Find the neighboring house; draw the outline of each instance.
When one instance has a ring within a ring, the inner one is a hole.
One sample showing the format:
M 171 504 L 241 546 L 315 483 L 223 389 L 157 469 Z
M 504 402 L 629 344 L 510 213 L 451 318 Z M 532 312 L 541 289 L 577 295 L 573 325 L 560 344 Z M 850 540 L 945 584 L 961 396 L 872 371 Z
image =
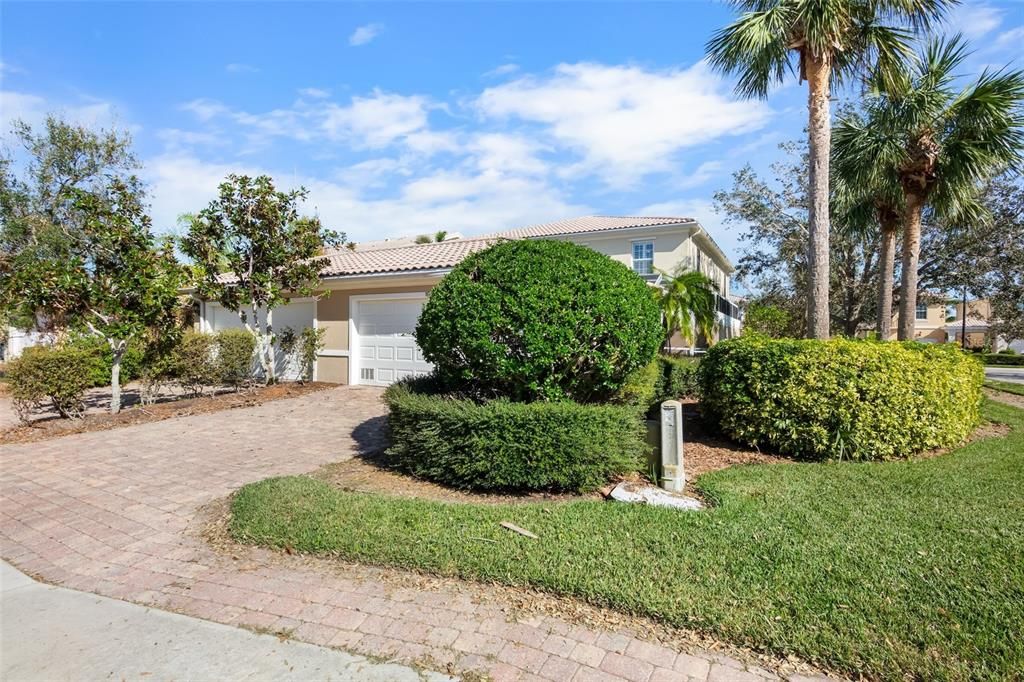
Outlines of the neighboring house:
M 412 338 L 415 325 L 429 289 L 465 257 L 502 239 L 562 239 L 585 245 L 629 266 L 654 285 L 659 281 L 658 270 L 672 272 L 679 266 L 703 271 L 716 284 L 718 307 L 717 339 L 739 334 L 739 309 L 729 301 L 729 278 L 735 269 L 704 228 L 691 218 L 589 216 L 480 236 L 427 244 L 352 250 L 344 247 L 328 252 L 329 264 L 322 274 L 323 297 L 296 299 L 274 310 L 274 328 L 324 327 L 324 347 L 315 366 L 315 380 L 348 384 L 386 385 L 404 377 L 428 374 L 431 368 Z M 236 314 L 213 302 L 200 301 L 200 329 L 209 332 L 241 325 Z
M 42 344 L 48 341 L 49 337 L 40 332 L 33 330 L 22 330 L 15 327 L 8 327 L 5 341 L 0 346 L 0 360 L 7 362 L 15 359 L 19 357 L 25 348 Z
M 954 342 L 960 344 L 966 327 L 966 348 L 975 350 L 990 349 L 995 352 L 1010 347 L 1020 352 L 1024 352 L 1024 340 L 1008 341 L 1000 337 L 993 337 L 990 326 L 992 315 L 990 302 L 985 299 L 967 301 L 967 313 L 966 326 L 963 313 L 964 305 L 962 301 L 950 300 L 943 302 L 921 302 L 917 304 L 915 324 L 915 340 L 927 343 L 941 343 Z M 891 339 L 896 339 L 897 320 L 894 315 Z

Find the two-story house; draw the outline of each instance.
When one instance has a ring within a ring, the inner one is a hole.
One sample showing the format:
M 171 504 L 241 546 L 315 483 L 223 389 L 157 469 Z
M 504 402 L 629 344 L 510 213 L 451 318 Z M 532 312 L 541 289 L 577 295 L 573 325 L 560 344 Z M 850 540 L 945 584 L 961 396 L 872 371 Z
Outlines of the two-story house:
M 431 287 L 468 255 L 503 239 L 562 239 L 582 244 L 623 263 L 657 287 L 661 271 L 671 273 L 680 267 L 704 272 L 717 286 L 718 321 L 716 339 L 739 334 L 739 310 L 729 299 L 729 279 L 735 268 L 700 223 L 691 218 L 590 216 L 505 231 L 478 237 L 447 239 L 441 242 L 366 249 L 341 248 L 328 253 L 329 264 L 322 274 L 322 285 L 328 296 L 294 300 L 274 310 L 274 327 L 323 327 L 325 346 L 319 355 L 315 370 L 316 380 L 352 384 L 386 385 L 404 377 L 429 373 L 430 369 L 412 335 L 419 313 Z M 237 315 L 214 302 L 200 302 L 200 328 L 207 332 L 240 325 Z M 682 346 L 678 337 L 671 345 Z M 282 362 L 282 374 L 289 372 Z
M 963 301 L 951 300 L 936 300 L 933 294 L 930 300 L 918 302 L 915 317 L 915 340 L 927 343 L 956 343 L 973 350 L 989 349 L 998 351 L 1008 347 L 1024 352 L 1024 340 L 1008 340 L 994 336 L 991 329 L 992 309 L 990 302 L 985 299 L 980 299 L 967 301 L 965 319 Z M 896 339 L 897 320 L 894 314 L 891 339 Z

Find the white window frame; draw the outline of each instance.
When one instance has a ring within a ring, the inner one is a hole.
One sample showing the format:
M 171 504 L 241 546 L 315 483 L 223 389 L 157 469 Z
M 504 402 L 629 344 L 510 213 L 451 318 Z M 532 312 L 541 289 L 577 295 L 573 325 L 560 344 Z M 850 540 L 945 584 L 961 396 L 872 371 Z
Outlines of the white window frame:
M 366 301 L 404 300 L 415 299 L 427 300 L 429 292 L 402 292 L 404 293 L 381 294 L 349 295 L 349 302 L 348 320 L 349 328 L 349 347 L 348 356 L 349 362 L 348 385 L 360 385 L 359 347 L 358 318 L 360 303 Z
M 926 321 L 928 318 L 928 307 L 927 303 L 917 303 L 915 310 L 915 321 Z M 922 306 L 924 311 L 924 315 L 922 318 L 921 314 Z
M 654 264 L 655 256 L 655 239 L 637 239 L 630 242 L 631 269 L 637 274 L 642 276 L 655 274 Z M 636 250 L 637 246 L 650 246 L 650 259 L 646 258 L 636 259 Z M 637 268 L 637 261 L 642 262 L 650 261 L 650 272 L 640 272 Z

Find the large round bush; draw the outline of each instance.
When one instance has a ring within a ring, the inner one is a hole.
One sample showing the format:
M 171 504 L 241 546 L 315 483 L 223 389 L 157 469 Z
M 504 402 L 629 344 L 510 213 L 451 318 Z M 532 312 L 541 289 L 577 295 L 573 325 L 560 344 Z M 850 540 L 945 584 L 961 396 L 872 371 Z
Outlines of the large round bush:
M 822 341 L 743 337 L 722 342 L 710 349 L 698 368 L 703 411 L 735 440 L 786 454 L 814 459 L 885 459 L 903 457 L 928 449 L 954 445 L 964 440 L 978 423 L 983 372 L 979 362 L 951 345 L 840 340 Z
M 588 248 L 568 242 L 540 240 L 502 242 L 465 259 L 432 290 L 416 327 L 416 340 L 443 383 L 479 397 L 504 397 L 518 401 L 572 399 L 583 403 L 611 399 L 632 372 L 652 361 L 662 338 L 659 310 L 646 283 L 626 266 Z

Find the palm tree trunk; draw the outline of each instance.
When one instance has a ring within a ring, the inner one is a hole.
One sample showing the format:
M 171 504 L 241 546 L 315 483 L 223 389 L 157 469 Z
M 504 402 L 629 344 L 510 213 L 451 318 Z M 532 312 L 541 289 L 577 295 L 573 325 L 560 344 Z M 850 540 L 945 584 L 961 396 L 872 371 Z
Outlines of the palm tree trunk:
M 881 340 L 889 340 L 892 330 L 892 304 L 894 281 L 895 251 L 898 222 L 883 219 L 881 223 L 879 276 L 877 328 Z
M 809 117 L 809 162 L 810 166 L 808 188 L 810 201 L 809 212 L 809 246 L 808 251 L 810 271 L 808 306 L 808 336 L 817 339 L 829 339 L 830 315 L 829 295 L 830 273 L 829 250 L 830 228 L 829 205 L 830 117 L 830 79 L 831 65 L 826 56 L 816 55 L 809 48 L 804 55 L 804 67 L 809 89 L 808 101 Z
M 907 192 L 906 197 L 906 204 L 902 261 L 902 273 L 898 327 L 898 340 L 911 340 L 915 338 L 915 327 L 917 300 L 918 274 L 922 216 L 924 197 L 914 192 Z

